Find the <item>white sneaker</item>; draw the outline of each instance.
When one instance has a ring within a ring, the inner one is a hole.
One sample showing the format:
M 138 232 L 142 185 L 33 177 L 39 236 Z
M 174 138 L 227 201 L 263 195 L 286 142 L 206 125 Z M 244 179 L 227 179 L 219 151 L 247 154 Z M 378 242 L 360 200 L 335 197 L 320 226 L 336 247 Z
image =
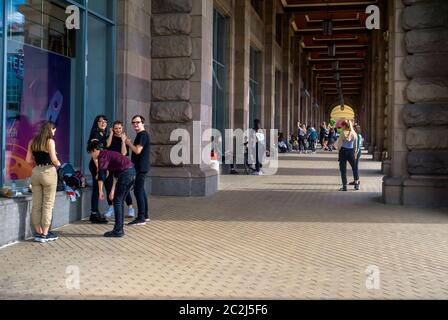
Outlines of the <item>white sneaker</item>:
M 113 207 L 109 207 L 105 214 L 105 216 L 110 218 L 111 217 L 114 215 L 114 209 Z
M 127 217 L 130 218 L 134 218 L 135 216 L 135 212 L 134 208 L 128 208 L 128 212 Z

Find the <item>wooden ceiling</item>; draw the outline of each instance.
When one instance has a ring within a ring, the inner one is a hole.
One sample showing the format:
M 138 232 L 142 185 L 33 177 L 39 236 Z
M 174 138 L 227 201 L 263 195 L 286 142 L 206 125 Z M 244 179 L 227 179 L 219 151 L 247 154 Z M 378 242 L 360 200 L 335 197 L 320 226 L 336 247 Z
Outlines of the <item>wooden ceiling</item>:
M 327 96 L 333 99 L 338 96 L 337 81 L 334 76 L 338 72 L 340 77 L 343 96 L 349 95 L 357 99 L 361 96 L 365 73 L 367 67 L 369 46 L 371 41 L 371 32 L 366 27 L 366 20 L 368 16 L 365 11 L 369 5 L 378 5 L 378 0 L 363 1 L 359 0 L 282 0 L 285 12 L 291 13 L 293 17 L 293 25 L 296 32 L 303 40 L 301 44 L 313 71 L 313 77 L 317 83 L 318 88 Z M 324 35 L 324 20 L 332 20 L 332 35 Z M 336 45 L 336 53 L 333 57 L 329 51 L 329 46 Z

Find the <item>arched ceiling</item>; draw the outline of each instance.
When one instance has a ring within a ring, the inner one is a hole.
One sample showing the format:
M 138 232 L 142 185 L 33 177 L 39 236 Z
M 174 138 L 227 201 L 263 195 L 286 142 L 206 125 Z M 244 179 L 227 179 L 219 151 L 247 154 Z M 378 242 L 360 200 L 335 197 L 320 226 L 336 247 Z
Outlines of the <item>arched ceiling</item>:
M 365 9 L 370 5 L 378 5 L 378 0 L 281 0 L 285 10 L 293 15 L 292 23 L 297 35 L 301 36 L 302 40 L 301 45 L 307 57 L 313 71 L 313 77 L 317 81 L 318 89 L 324 93 L 324 98 L 328 101 L 339 97 L 339 90 L 337 86 L 337 76 L 340 80 L 343 97 L 350 97 L 355 100 L 360 100 L 368 61 L 369 46 L 371 42 L 371 31 L 366 28 L 366 20 L 368 16 Z M 332 35 L 324 35 L 324 20 L 332 20 Z M 334 55 L 328 48 L 334 45 L 336 50 Z
M 344 110 L 341 110 L 341 106 L 339 105 L 335 107 L 334 107 L 332 111 L 331 110 L 330 118 L 332 118 L 338 120 L 342 119 L 347 120 L 351 120 L 355 119 L 355 113 L 353 109 L 349 106 L 348 105 L 344 105 Z

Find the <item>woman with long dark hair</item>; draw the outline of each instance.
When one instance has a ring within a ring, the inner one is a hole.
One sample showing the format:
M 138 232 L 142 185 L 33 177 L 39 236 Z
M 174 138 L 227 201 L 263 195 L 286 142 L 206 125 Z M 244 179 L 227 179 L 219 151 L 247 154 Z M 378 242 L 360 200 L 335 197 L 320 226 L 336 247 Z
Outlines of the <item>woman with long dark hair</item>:
M 41 243 L 57 240 L 57 236 L 49 230 L 51 225 L 55 200 L 58 179 L 56 167 L 59 167 L 61 164 L 57 157 L 55 142 L 54 137 L 56 130 L 55 123 L 48 121 L 41 126 L 38 133 L 29 143 L 26 157 L 26 161 L 31 165 L 35 165 L 32 171 L 31 183 L 32 187 L 32 211 L 31 220 L 36 233 L 34 240 Z
M 90 221 L 95 224 L 107 224 L 108 222 L 101 214 L 99 210 L 99 196 L 97 174 L 98 176 L 98 165 L 92 158 L 89 164 L 89 168 L 92 178 L 93 184 L 92 188 L 91 205 L 91 210 Z M 90 145 L 91 142 L 95 141 L 99 141 L 100 145 L 105 149 L 107 145 L 108 133 L 107 129 L 108 125 L 108 121 L 106 115 L 99 115 L 94 119 L 87 144 Z M 110 174 L 104 183 L 106 190 L 109 207 L 108 213 L 111 209 L 113 213 L 113 208 L 112 203 L 109 199 L 110 188 L 113 183 L 113 178 Z

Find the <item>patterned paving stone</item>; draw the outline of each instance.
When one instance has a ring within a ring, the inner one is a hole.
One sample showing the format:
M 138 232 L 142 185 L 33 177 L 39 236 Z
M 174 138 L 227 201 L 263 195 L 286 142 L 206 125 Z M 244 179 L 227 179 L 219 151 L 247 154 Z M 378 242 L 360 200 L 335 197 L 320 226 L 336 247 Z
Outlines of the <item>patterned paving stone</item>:
M 82 222 L 58 229 L 59 241 L 42 245 L 27 241 L 0 249 L 0 298 L 39 299 L 91 299 L 110 298 L 133 299 L 325 299 L 448 299 L 448 210 L 444 208 L 418 208 L 384 205 L 381 201 L 381 184 L 380 163 L 374 162 L 366 154 L 361 161 L 361 191 L 337 192 L 340 184 L 336 154 L 320 153 L 313 155 L 286 154 L 281 157 L 278 174 L 274 176 L 251 176 L 241 175 L 221 176 L 220 192 L 207 198 L 150 197 L 152 220 L 147 226 L 126 227 L 126 237 L 119 239 L 106 239 L 101 235 L 112 227 Z M 79 288 L 75 275 L 79 270 Z

